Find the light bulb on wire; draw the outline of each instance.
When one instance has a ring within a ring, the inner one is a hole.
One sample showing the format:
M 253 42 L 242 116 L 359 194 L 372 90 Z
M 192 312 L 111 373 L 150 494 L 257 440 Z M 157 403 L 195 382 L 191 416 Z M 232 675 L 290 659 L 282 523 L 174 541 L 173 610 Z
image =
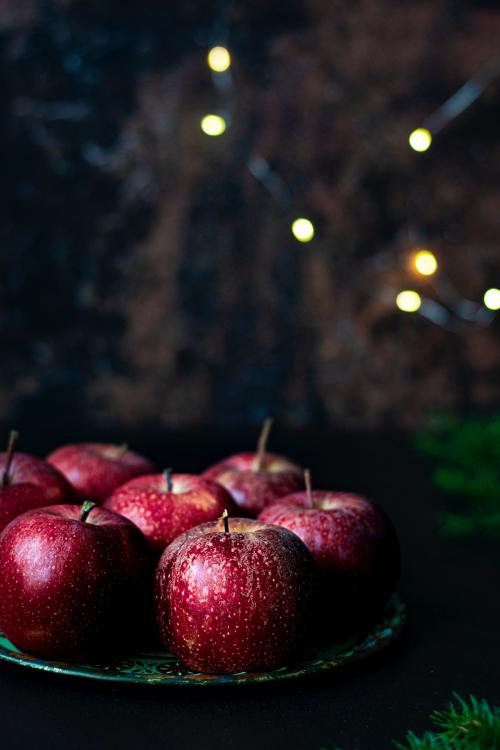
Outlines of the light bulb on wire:
M 430 250 L 418 250 L 413 257 L 413 263 L 416 270 L 419 274 L 426 276 L 430 276 L 436 273 L 438 267 L 438 263 L 435 255 Z
M 225 132 L 227 125 L 225 120 L 222 116 L 213 114 L 207 114 L 202 119 L 200 123 L 201 130 L 207 135 L 213 137 L 221 135 Z
M 418 152 L 423 152 L 427 151 L 430 147 L 432 142 L 432 136 L 429 130 L 425 128 L 417 128 L 410 134 L 409 139 L 409 144 L 412 149 Z
M 496 288 L 489 288 L 485 293 L 483 298 L 484 304 L 489 310 L 495 311 L 500 309 L 500 289 Z
M 207 63 L 211 70 L 218 73 L 227 71 L 231 64 L 231 57 L 228 49 L 222 46 L 215 46 L 209 50 L 207 57 Z
M 404 312 L 417 312 L 421 306 L 422 302 L 420 295 L 416 291 L 410 290 L 404 290 L 399 292 L 396 298 L 396 304 L 399 309 Z
M 309 242 L 313 239 L 315 232 L 314 225 L 309 219 L 301 217 L 294 220 L 291 226 L 291 230 L 295 238 L 299 241 L 305 243 Z

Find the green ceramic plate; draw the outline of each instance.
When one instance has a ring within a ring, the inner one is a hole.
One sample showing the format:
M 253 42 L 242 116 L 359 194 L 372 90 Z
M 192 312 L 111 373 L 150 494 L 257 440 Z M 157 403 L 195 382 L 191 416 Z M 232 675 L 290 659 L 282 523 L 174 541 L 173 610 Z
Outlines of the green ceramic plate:
M 270 672 L 260 673 L 242 673 L 226 675 L 215 675 L 194 673 L 184 668 L 170 652 L 144 652 L 105 662 L 76 663 L 44 661 L 21 652 L 12 645 L 0 630 L 0 659 L 23 666 L 61 674 L 116 682 L 182 686 L 193 685 L 220 685 L 270 682 L 324 672 L 367 657 L 384 649 L 397 638 L 403 629 L 407 618 L 406 607 L 394 596 L 380 622 L 371 628 L 369 632 L 342 644 L 336 643 L 309 644 L 306 650 L 299 659 L 289 665 Z

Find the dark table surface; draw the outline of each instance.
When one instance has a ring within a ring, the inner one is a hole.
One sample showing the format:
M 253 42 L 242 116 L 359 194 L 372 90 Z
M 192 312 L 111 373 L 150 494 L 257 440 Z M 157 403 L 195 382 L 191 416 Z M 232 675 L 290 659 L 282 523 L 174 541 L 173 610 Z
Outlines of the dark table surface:
M 477 540 L 449 540 L 440 534 L 436 520 L 440 500 L 432 489 L 429 465 L 414 453 L 408 437 L 396 435 L 287 434 L 277 431 L 271 448 L 288 453 L 310 467 L 318 486 L 357 490 L 370 494 L 385 507 L 393 519 L 401 538 L 404 560 L 401 593 L 410 610 L 410 623 L 404 637 L 388 652 L 337 675 L 333 674 L 286 683 L 229 688 L 193 688 L 121 686 L 40 673 L 0 664 L 1 748 L 7 750 L 32 747 L 86 749 L 114 747 L 151 749 L 178 748 L 302 748 L 310 750 L 340 746 L 344 750 L 389 750 L 392 739 L 401 739 L 409 728 L 418 733 L 429 727 L 428 713 L 449 701 L 453 691 L 480 696 L 500 705 L 500 601 L 498 545 Z M 206 429 L 183 435 L 166 435 L 145 429 L 134 432 L 129 443 L 163 464 L 173 465 L 178 470 L 200 470 L 221 456 L 252 446 L 251 434 L 221 435 Z M 67 440 L 88 438 L 90 433 L 68 427 L 56 440 L 51 431 L 24 433 L 23 448 L 41 454 Z

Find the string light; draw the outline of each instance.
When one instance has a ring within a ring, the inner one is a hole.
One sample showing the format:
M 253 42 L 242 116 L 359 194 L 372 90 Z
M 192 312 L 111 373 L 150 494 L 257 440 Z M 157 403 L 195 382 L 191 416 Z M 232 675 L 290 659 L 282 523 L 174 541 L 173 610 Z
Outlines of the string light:
M 500 309 L 500 289 L 496 288 L 489 288 L 485 293 L 483 298 L 485 307 L 491 310 L 495 311 Z
M 452 287 L 449 281 L 441 276 L 432 286 L 438 299 L 423 297 L 416 291 L 407 289 L 398 293 L 395 300 L 397 308 L 407 313 L 417 313 L 437 325 L 449 331 L 458 331 L 460 321 L 470 321 L 487 326 L 495 317 L 494 313 L 500 309 L 500 289 L 488 289 L 484 295 L 484 306 L 462 298 Z M 475 102 L 490 83 L 500 76 L 500 62 L 496 61 L 468 81 L 437 109 L 422 121 L 422 126 L 411 132 L 408 138 L 409 145 L 415 152 L 426 152 L 431 146 L 434 136 Z M 205 135 L 213 137 L 222 135 L 231 124 L 234 107 L 234 81 L 230 69 L 232 62 L 232 55 L 225 46 L 217 45 L 207 51 L 207 64 L 215 74 L 226 73 L 212 76 L 213 84 L 220 98 L 219 105 L 226 116 L 207 114 L 201 119 L 200 126 Z M 292 193 L 283 178 L 271 165 L 270 160 L 254 150 L 248 156 L 246 166 L 255 179 L 261 183 L 284 212 L 288 214 L 292 207 Z M 438 260 L 430 250 L 418 250 L 410 256 L 411 270 L 423 276 L 433 276 L 438 269 Z M 313 240 L 316 232 L 313 223 L 305 217 L 298 217 L 291 223 L 291 232 L 300 243 L 307 243 Z M 230 28 L 222 28 L 226 22 L 219 19 L 214 25 L 213 38 L 226 38 Z M 387 258 L 377 257 L 371 259 L 377 274 L 387 266 Z M 387 304 L 393 304 L 394 296 L 387 290 L 381 297 Z
M 422 302 L 420 295 L 416 291 L 410 290 L 405 290 L 398 293 L 396 299 L 396 304 L 398 308 L 402 311 L 407 312 L 417 312 L 421 306 Z
M 306 218 L 298 218 L 293 221 L 291 228 L 293 234 L 298 241 L 305 243 L 309 242 L 313 239 L 315 232 L 314 226 L 310 220 Z
M 475 75 L 468 80 L 450 97 L 424 120 L 423 124 L 424 128 L 428 132 L 435 134 L 442 130 L 458 117 L 476 101 L 486 89 L 500 74 L 500 62 L 498 58 L 489 62 Z
M 430 147 L 432 142 L 432 136 L 429 130 L 425 128 L 418 128 L 411 133 L 409 137 L 409 144 L 412 149 L 418 152 L 423 152 L 427 151 Z
M 430 276 L 436 273 L 438 267 L 438 263 L 435 255 L 431 251 L 425 250 L 421 250 L 415 253 L 413 260 L 415 268 L 421 275 Z
M 215 72 L 224 72 L 229 69 L 231 62 L 231 57 L 228 49 L 222 46 L 215 46 L 209 50 L 207 57 L 208 66 Z
M 200 124 L 201 129 L 206 135 L 214 137 L 221 135 L 225 132 L 227 126 L 225 120 L 222 116 L 213 114 L 208 114 L 203 117 Z

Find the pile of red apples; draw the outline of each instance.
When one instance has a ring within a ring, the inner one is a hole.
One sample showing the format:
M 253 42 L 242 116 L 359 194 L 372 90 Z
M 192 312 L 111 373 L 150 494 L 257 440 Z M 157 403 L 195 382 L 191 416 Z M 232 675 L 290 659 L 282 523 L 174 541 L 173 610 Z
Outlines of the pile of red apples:
M 381 509 L 363 496 L 340 492 L 312 490 L 309 473 L 288 458 L 267 452 L 266 444 L 271 422 L 267 419 L 256 450 L 228 457 L 198 476 L 160 471 L 146 458 L 121 445 L 89 443 L 59 447 L 44 460 L 16 450 L 16 433 L 11 433 L 7 451 L 0 454 L 0 628 L 18 649 L 41 658 L 60 660 L 96 658 L 151 647 L 160 640 L 191 671 L 210 673 L 257 672 L 281 667 L 297 655 L 309 631 L 335 641 L 362 629 L 381 612 L 397 585 L 400 569 L 399 545 L 393 526 Z

